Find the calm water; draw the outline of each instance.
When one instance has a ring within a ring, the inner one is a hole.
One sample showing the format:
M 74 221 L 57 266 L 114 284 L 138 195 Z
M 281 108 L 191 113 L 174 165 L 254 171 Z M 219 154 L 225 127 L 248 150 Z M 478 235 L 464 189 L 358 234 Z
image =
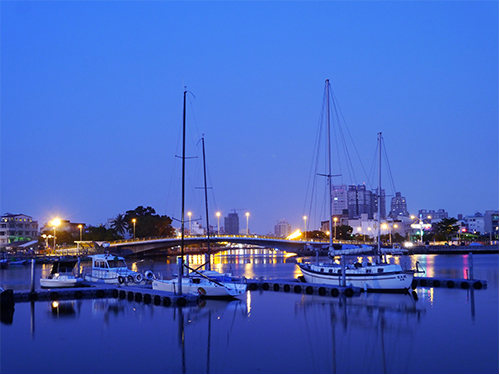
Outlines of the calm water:
M 409 295 L 385 294 L 364 294 L 350 298 L 323 297 L 271 291 L 252 291 L 239 301 L 204 301 L 198 305 L 184 308 L 156 306 L 116 299 L 61 301 L 56 309 L 51 302 L 16 303 L 12 324 L 0 324 L 1 345 L 0 372 L 7 373 L 499 373 L 499 272 L 498 255 L 474 255 L 474 278 L 488 280 L 488 289 L 474 290 L 417 287 L 417 302 Z M 301 273 L 291 259 L 263 254 L 258 256 L 230 256 L 217 266 L 219 270 L 230 267 L 235 274 L 253 278 L 292 278 Z M 403 257 L 402 262 L 419 263 L 428 271 L 426 275 L 463 278 L 467 271 L 467 256 L 440 256 Z M 0 286 L 17 290 L 30 289 L 30 267 L 12 267 L 0 272 Z M 174 260 L 156 259 L 154 264 L 148 260 L 133 265 L 142 270 L 153 268 L 155 272 L 172 273 Z M 37 265 L 36 274 L 47 272 L 48 266 Z

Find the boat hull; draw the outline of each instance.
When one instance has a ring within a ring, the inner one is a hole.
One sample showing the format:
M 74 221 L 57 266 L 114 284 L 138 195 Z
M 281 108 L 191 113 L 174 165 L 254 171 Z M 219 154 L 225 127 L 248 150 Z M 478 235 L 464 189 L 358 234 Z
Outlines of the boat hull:
M 182 278 L 182 294 L 188 294 L 197 295 L 209 298 L 236 298 L 243 295 L 247 289 L 247 285 L 240 283 L 216 283 L 208 281 L 196 282 L 200 279 L 188 278 Z M 151 289 L 175 293 L 179 292 L 179 285 L 178 280 L 153 280 Z
M 41 278 L 40 281 L 40 286 L 43 288 L 69 288 L 79 286 L 85 281 L 81 278 L 77 278 L 73 277 L 61 278 L 62 277 L 58 278 Z
M 399 266 L 393 265 L 375 265 L 368 267 L 361 267 L 353 269 L 346 269 L 345 276 L 346 286 L 358 287 L 367 291 L 381 291 L 404 292 L 409 290 L 412 284 L 414 275 L 413 271 L 404 271 Z M 299 264 L 304 277 L 305 281 L 309 283 L 341 286 L 342 280 L 341 267 L 337 265 L 331 265 L 321 264 L 317 265 Z

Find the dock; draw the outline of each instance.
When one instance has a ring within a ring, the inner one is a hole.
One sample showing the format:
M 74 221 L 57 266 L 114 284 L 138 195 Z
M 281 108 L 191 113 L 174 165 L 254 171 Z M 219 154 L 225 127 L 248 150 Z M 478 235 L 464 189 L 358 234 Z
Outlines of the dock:
M 280 292 L 302 294 L 338 297 L 338 296 L 342 295 L 349 297 L 360 294 L 362 290 L 361 288 L 348 286 L 345 287 L 325 284 L 316 284 L 308 283 L 295 279 L 290 280 L 274 279 L 270 280 L 260 279 L 248 279 L 248 289 L 251 291 L 259 290 Z
M 197 303 L 200 296 L 192 295 L 179 295 L 172 293 L 163 291 L 159 291 L 148 288 L 133 286 L 103 285 L 98 286 L 67 288 L 54 288 L 31 291 L 14 291 L 14 302 L 45 301 L 54 301 L 67 300 L 90 299 L 113 298 L 126 299 L 129 301 L 142 302 L 146 304 L 152 303 L 155 305 L 161 305 L 166 307 L 173 306 L 179 306 L 181 307 Z
M 454 288 L 459 287 L 463 289 L 467 289 L 471 288 L 478 289 L 487 288 L 487 280 L 467 279 L 459 279 L 436 277 L 414 277 L 412 287 L 414 290 L 417 286 L 424 287 L 441 287 Z

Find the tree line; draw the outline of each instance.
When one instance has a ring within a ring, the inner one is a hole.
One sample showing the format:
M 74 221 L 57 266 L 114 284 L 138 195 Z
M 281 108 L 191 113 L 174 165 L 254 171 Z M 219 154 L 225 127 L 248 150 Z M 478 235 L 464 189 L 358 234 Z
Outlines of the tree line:
M 153 237 L 174 236 L 175 230 L 172 226 L 172 219 L 165 215 L 156 214 L 155 210 L 151 207 L 138 206 L 136 209 L 127 211 L 116 216 L 111 222 L 111 227 L 107 229 L 104 225 L 95 226 L 87 225 L 82 231 L 82 241 L 110 241 L 122 239 L 126 237 L 142 237 Z M 56 230 L 57 244 L 70 244 L 80 239 L 80 234 L 75 234 L 68 231 L 60 230 Z M 49 229 L 40 234 L 53 235 L 53 231 Z M 40 243 L 44 238 L 40 237 Z

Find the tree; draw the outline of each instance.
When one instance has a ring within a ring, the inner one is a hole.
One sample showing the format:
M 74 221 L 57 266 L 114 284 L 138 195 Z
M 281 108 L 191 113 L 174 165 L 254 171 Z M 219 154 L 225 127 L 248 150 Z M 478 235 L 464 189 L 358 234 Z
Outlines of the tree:
M 138 237 L 173 236 L 175 232 L 173 227 L 171 226 L 172 220 L 171 218 L 165 215 L 158 215 L 152 207 L 147 207 L 139 206 L 134 210 L 126 211 L 124 218 L 128 226 L 128 231 L 132 236 L 134 229 L 134 224 L 132 223 L 132 219 L 136 219 L 135 228 L 135 236 Z
M 353 227 L 346 225 L 341 225 L 336 227 L 336 239 L 343 240 L 351 240 L 352 238 Z M 335 232 L 335 227 L 334 229 L 334 234 Z
M 457 225 L 458 220 L 454 218 L 443 218 L 440 222 L 436 223 L 435 228 L 435 233 L 437 238 L 441 235 L 442 235 L 447 239 L 445 240 L 449 240 L 452 235 L 457 233 L 459 228 L 459 225 Z
M 85 232 L 83 235 L 83 240 L 90 241 L 111 241 L 123 238 L 117 233 L 117 231 L 112 228 L 108 229 L 101 225 L 96 227 L 90 226 L 86 227 Z
M 128 230 L 129 226 L 125 218 L 125 214 L 118 214 L 115 219 L 112 220 L 111 224 L 111 228 L 115 230 L 116 230 L 116 232 L 122 236 L 124 236 L 126 231 Z

